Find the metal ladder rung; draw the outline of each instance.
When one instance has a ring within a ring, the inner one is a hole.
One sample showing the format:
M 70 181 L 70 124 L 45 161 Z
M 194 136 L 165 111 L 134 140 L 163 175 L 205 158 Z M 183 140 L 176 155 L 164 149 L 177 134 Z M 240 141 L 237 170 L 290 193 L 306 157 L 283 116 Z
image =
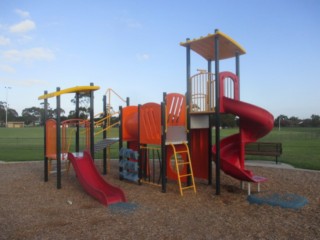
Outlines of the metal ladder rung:
M 192 174 L 183 174 L 185 175 L 180 175 L 180 178 L 187 177 L 188 176 L 192 176 Z
M 194 188 L 194 185 L 190 185 L 190 186 L 180 188 L 184 190 L 187 189 Z
M 188 151 L 176 151 L 176 153 L 188 153 Z
M 180 165 L 186 165 L 191 163 L 188 162 L 180 162 L 176 164 Z
M 195 185 L 193 173 L 191 161 L 189 149 L 187 144 L 185 143 L 183 143 L 186 149 L 187 150 L 176 151 L 175 145 L 173 143 L 169 144 L 171 145 L 173 149 L 173 153 L 175 158 L 176 167 L 178 180 L 180 191 L 181 196 L 183 196 L 183 190 L 190 189 L 192 188 L 196 194 L 196 187 Z M 191 177 L 192 184 L 190 186 L 182 187 L 181 178 L 183 178 L 184 177 Z M 190 172 L 186 174 L 180 175 L 180 172 L 179 165 L 188 165 L 190 168 Z M 178 162 L 177 155 L 179 153 L 183 153 L 187 154 L 187 160 L 182 162 Z

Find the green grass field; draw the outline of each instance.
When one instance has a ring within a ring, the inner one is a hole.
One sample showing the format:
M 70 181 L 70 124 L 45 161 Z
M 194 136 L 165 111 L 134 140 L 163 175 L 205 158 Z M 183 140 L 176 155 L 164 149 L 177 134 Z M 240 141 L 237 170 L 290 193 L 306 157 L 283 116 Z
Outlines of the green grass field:
M 44 160 L 44 131 L 43 127 L 28 127 L 24 128 L 0 128 L 0 161 L 25 161 Z M 112 158 L 118 158 L 118 143 L 111 145 L 110 154 Z M 118 137 L 118 129 L 115 128 L 107 132 L 109 137 Z M 95 139 L 95 143 L 102 139 L 102 134 L 98 134 Z M 95 158 L 102 158 L 102 151 L 95 154 Z M 72 142 L 69 151 L 75 151 L 74 142 Z M 80 149 L 83 145 L 84 139 L 80 139 Z M 102 129 L 97 129 L 98 132 Z
M 278 159 L 282 162 L 287 163 L 299 168 L 320 170 L 320 128 L 281 128 L 280 132 L 276 127 L 272 132 L 258 141 L 275 142 L 281 142 L 283 147 L 283 155 Z M 43 140 L 43 128 L 39 127 L 29 127 L 31 128 L 14 129 L 0 128 L 0 160 L 5 161 L 19 161 L 42 160 L 44 155 Z M 221 138 L 236 133 L 239 129 L 223 129 L 221 132 Z M 118 144 L 114 144 L 111 149 L 111 158 L 118 158 Z M 254 159 L 275 161 L 273 157 L 253 156 L 247 156 L 247 159 Z M 111 138 L 117 136 L 117 129 L 115 128 L 108 133 Z M 102 158 L 102 152 L 95 154 L 95 158 Z M 102 137 L 98 135 L 94 141 L 99 141 Z
M 282 128 L 279 132 L 278 128 L 274 128 L 274 130 L 262 139 L 259 139 L 259 141 L 264 142 L 281 142 L 282 144 L 283 152 L 280 158 L 279 157 L 280 162 L 287 163 L 293 165 L 294 167 L 307 169 L 320 170 L 320 128 Z M 238 132 L 238 129 L 223 129 L 221 132 L 221 138 Z M 274 161 L 275 157 L 253 156 L 247 156 L 246 159 L 265 160 L 269 160 Z

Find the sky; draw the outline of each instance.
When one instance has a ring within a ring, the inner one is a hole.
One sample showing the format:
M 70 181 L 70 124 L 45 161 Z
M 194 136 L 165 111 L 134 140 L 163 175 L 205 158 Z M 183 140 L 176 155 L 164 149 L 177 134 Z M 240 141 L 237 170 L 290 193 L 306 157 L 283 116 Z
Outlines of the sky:
M 149 102 L 161 103 L 163 92 L 186 93 L 186 49 L 179 44 L 189 38 L 193 39 L 213 33 L 216 28 L 231 37 L 246 50 L 246 54 L 240 57 L 240 94 L 241 100 L 261 107 L 272 113 L 276 119 L 279 115 L 293 116 L 301 119 L 308 118 L 313 114 L 320 115 L 320 79 L 318 71 L 320 67 L 320 0 L 270 0 L 266 1 L 250 0 L 227 0 L 223 1 L 209 0 L 185 1 L 159 0 L 121 0 L 67 0 L 0 0 L 0 101 L 6 102 L 21 115 L 23 109 L 33 107 L 42 107 L 38 97 L 46 91 L 55 92 L 57 87 L 64 88 L 94 84 L 101 87 L 95 94 L 95 113 L 102 112 L 102 97 L 110 87 L 123 98 L 129 97 L 132 105 L 143 104 Z M 191 53 L 191 75 L 196 74 L 198 69 L 207 69 L 207 62 L 195 53 Z M 71 102 L 73 94 L 61 96 L 61 106 L 67 113 L 75 107 Z M 220 62 L 220 70 L 234 72 L 234 59 Z M 111 104 L 116 108 L 121 102 L 115 95 L 111 95 Z M 49 100 L 51 107 L 55 108 L 55 98 Z

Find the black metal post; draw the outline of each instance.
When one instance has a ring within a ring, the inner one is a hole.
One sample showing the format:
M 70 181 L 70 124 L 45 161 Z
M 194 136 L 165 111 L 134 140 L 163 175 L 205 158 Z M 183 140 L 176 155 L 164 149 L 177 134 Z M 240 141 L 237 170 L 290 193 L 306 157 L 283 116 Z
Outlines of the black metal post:
M 187 113 L 187 127 L 188 133 L 187 137 L 189 145 L 189 149 L 191 146 L 191 136 L 189 132 L 190 126 L 190 111 L 191 105 L 190 107 L 191 101 L 191 83 L 190 79 L 191 73 L 191 50 L 190 45 L 187 45 L 186 48 L 186 84 L 187 90 L 186 95 Z M 190 39 L 188 38 L 185 40 L 189 41 Z
M 219 87 L 220 89 L 219 76 L 219 36 L 217 35 L 216 34 L 214 43 L 215 57 L 215 68 L 216 90 L 215 88 L 216 96 L 216 112 L 215 131 L 216 137 L 215 135 L 216 153 L 216 195 L 220 195 L 220 94 Z M 215 33 L 219 32 L 215 29 Z
M 239 55 L 240 57 L 239 51 L 236 51 L 236 74 L 238 77 L 239 93 L 239 100 L 240 98 L 240 80 L 239 82 L 240 78 L 240 59 Z
M 143 170 L 142 168 L 144 167 L 143 162 L 143 158 L 147 156 L 146 155 L 144 151 L 145 150 L 141 148 L 140 135 L 140 125 L 141 123 L 140 118 L 140 114 L 141 106 L 139 103 L 138 108 L 138 141 L 137 146 L 138 144 L 138 150 L 139 156 L 138 163 L 139 165 L 138 170 L 139 184 L 141 184 L 141 180 L 143 177 Z M 127 143 L 127 148 L 128 146 L 128 141 Z M 147 161 L 146 159 L 145 161 Z
M 209 114 L 209 120 L 208 139 L 208 184 L 211 185 L 212 185 L 212 148 L 212 135 L 213 121 L 212 114 Z M 209 80 L 212 81 L 214 80 L 212 78 L 211 80 L 212 66 L 212 61 L 210 60 L 208 60 L 208 76 L 210 77 Z M 210 81 L 209 87 L 210 86 L 209 92 L 210 98 L 210 108 L 214 106 L 211 106 L 212 101 L 211 97 L 213 97 L 212 94 L 213 93 L 211 87 L 212 89 L 212 85 Z
M 75 151 L 78 152 L 79 152 L 80 146 L 79 148 L 80 138 L 80 132 L 79 121 L 78 124 L 76 126 L 76 140 Z M 76 101 L 75 118 L 78 119 L 80 118 L 79 107 L 80 103 L 79 105 L 80 100 L 79 102 L 80 95 L 78 91 L 75 96 L 76 100 Z
M 122 110 L 123 112 L 122 106 L 119 106 L 119 119 L 120 123 L 119 128 L 119 153 L 123 146 L 123 134 L 122 130 L 123 122 L 123 117 Z M 119 161 L 121 160 L 120 158 L 120 154 L 119 157 Z
M 56 98 L 56 115 L 57 113 L 56 120 L 56 149 L 57 167 L 57 189 L 61 189 L 61 132 L 60 128 L 61 122 L 60 116 L 61 110 L 60 96 L 59 94 Z M 61 88 L 57 87 L 56 92 L 60 91 L 60 89 Z
M 106 132 L 107 125 L 107 121 L 106 117 L 108 116 L 107 104 L 106 95 L 104 95 L 103 98 L 103 116 L 104 120 L 103 123 L 103 127 L 104 131 L 103 132 L 103 139 L 106 139 L 107 137 L 107 130 Z M 107 148 L 106 146 L 103 150 L 103 174 L 106 175 L 107 173 Z
M 191 124 L 190 110 L 191 108 L 191 83 L 190 79 L 191 75 L 191 49 L 189 43 L 186 47 L 186 81 L 187 91 L 186 95 L 187 115 L 187 120 L 186 118 L 187 124 L 187 138 L 190 155 L 193 156 L 193 150 L 191 142 L 192 142 L 192 137 L 190 132 Z M 187 179 L 187 185 L 190 186 L 191 184 L 191 179 L 190 175 Z M 188 164 L 187 172 L 190 173 L 190 167 Z M 188 41 L 191 39 L 187 38 L 186 41 Z
M 167 162 L 166 143 L 165 145 L 166 137 L 166 129 L 165 108 L 165 103 L 163 102 L 161 102 L 161 127 L 162 131 L 161 140 L 161 153 L 162 159 L 161 170 L 162 180 L 162 192 L 165 193 L 166 193 L 167 174 Z M 166 93 L 164 93 L 163 97 L 165 100 L 166 96 Z
M 48 180 L 48 157 L 46 156 L 47 148 L 47 138 L 46 125 L 48 110 L 48 100 L 46 97 L 44 100 L 44 116 L 43 120 L 44 128 L 44 181 L 47 182 Z M 45 95 L 49 92 L 45 91 L 44 90 L 44 95 Z
M 94 159 L 94 91 L 90 91 L 90 151 L 93 161 Z M 93 86 L 93 83 L 90 83 L 90 86 Z
M 126 99 L 126 106 L 129 106 L 130 104 L 130 100 L 128 96 Z M 129 143 L 127 140 L 126 147 L 129 148 Z M 139 134 L 138 135 L 140 136 L 140 131 L 138 131 Z M 140 138 L 139 137 L 139 139 L 140 139 Z M 139 148 L 140 148 L 140 147 L 139 146 Z

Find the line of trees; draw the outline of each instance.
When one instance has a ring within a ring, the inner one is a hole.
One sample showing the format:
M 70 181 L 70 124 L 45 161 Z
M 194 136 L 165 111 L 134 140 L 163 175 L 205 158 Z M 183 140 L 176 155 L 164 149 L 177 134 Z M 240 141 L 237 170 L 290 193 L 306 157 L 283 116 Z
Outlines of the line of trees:
M 294 116 L 290 117 L 280 114 L 282 115 L 280 115 L 274 119 L 274 126 L 277 127 L 281 126 L 282 127 L 320 127 L 320 115 L 313 114 L 310 118 L 304 119 L 298 119 L 300 118 Z M 221 126 L 224 127 L 235 127 L 239 126 L 239 119 L 235 116 L 231 114 L 225 114 L 221 116 Z
M 287 117 L 286 115 L 282 115 L 278 116 L 275 120 L 275 126 L 288 127 L 299 127 L 297 126 L 304 127 L 320 127 L 320 115 L 318 115 L 312 114 L 310 118 L 304 119 L 302 120 L 297 117 Z
M 25 125 L 30 126 L 44 125 L 44 107 L 32 107 L 23 109 L 21 117 L 15 110 L 10 108 L 6 109 L 6 102 L 0 102 L 0 126 L 5 126 L 6 121 L 24 122 Z M 89 104 L 90 100 L 87 94 L 81 94 L 79 100 L 79 117 L 82 119 L 87 119 L 89 115 L 90 111 Z M 60 111 L 61 121 L 69 119 L 75 118 L 75 111 L 70 111 L 66 116 L 65 110 L 61 108 Z M 50 104 L 48 104 L 48 118 L 56 118 L 57 114 L 57 110 L 50 107 Z M 70 101 L 75 105 L 75 98 Z
M 23 122 L 29 126 L 43 125 L 44 117 L 44 107 L 32 107 L 23 109 L 21 117 L 15 109 L 8 108 L 6 113 L 6 103 L 0 101 L 0 126 L 5 126 L 6 116 L 8 122 L 12 121 L 16 121 Z M 280 115 L 274 119 L 274 126 L 277 127 L 281 126 L 282 127 L 320 127 L 320 115 L 313 114 L 310 118 L 304 119 L 300 119 L 297 117 L 289 117 L 285 115 Z M 224 128 L 231 128 L 239 126 L 239 119 L 235 115 L 229 114 L 222 114 L 221 117 L 221 126 Z M 80 119 L 86 119 L 89 117 L 90 109 L 85 102 L 88 100 L 83 99 L 79 108 L 80 114 Z M 61 111 L 61 120 L 63 120 L 75 118 L 75 111 L 70 111 L 67 115 L 62 108 Z M 48 110 L 48 118 L 55 118 L 57 114 L 57 110 L 49 107 Z M 116 117 L 112 119 L 112 122 L 119 120 Z M 75 102 L 72 100 L 73 104 Z
M 6 109 L 6 102 L 0 102 L 0 127 L 5 127 L 6 120 L 9 122 L 24 122 L 25 125 L 30 126 L 38 126 L 44 124 L 44 106 L 38 107 L 32 107 L 23 109 L 21 117 L 16 110 L 10 108 Z M 80 95 L 79 104 L 79 119 L 88 119 L 90 112 L 90 108 L 89 106 L 90 98 L 85 94 Z M 68 119 L 75 119 L 76 115 L 74 110 L 66 114 L 65 110 L 61 108 L 60 111 L 61 121 Z M 57 114 L 57 109 L 52 109 L 49 103 L 48 107 L 47 118 L 56 118 Z M 111 118 L 111 124 L 118 120 L 116 118 Z M 75 105 L 75 98 L 70 101 Z M 101 118 L 103 116 L 97 116 L 97 119 Z
M 0 126 L 5 126 L 6 118 L 6 113 L 7 115 L 7 121 L 10 122 L 14 121 L 15 122 L 24 122 L 24 124 L 28 126 L 32 126 L 43 125 L 44 123 L 44 108 L 38 107 L 32 107 L 23 109 L 22 114 L 20 117 L 17 112 L 13 109 L 8 108 L 7 114 L 5 107 L 2 106 L 0 101 Z M 75 111 L 70 111 L 66 116 L 66 114 L 64 109 L 60 109 L 61 121 L 63 121 L 67 119 L 70 119 L 75 118 Z M 81 119 L 88 119 L 88 117 L 90 112 L 90 108 L 79 107 L 79 114 Z M 48 111 L 48 118 L 56 118 L 57 114 L 57 110 L 49 108 Z

